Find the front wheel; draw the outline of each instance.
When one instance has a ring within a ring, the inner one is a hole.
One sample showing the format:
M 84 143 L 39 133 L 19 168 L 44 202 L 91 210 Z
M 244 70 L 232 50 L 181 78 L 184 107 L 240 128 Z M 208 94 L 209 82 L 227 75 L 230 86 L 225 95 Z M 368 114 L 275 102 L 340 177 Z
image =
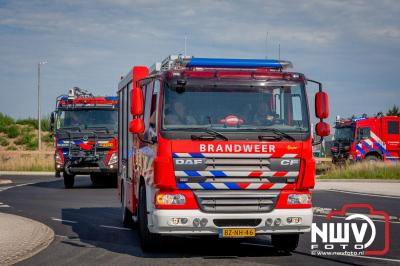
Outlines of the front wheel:
M 275 234 L 271 235 L 272 244 L 275 250 L 279 252 L 289 253 L 293 251 L 297 248 L 299 241 L 299 234 Z
M 365 161 L 370 162 L 376 162 L 380 161 L 380 158 L 374 155 L 368 155 L 365 157 Z
M 64 185 L 66 189 L 68 189 L 73 188 L 74 184 L 74 175 L 68 174 L 64 172 L 63 176 L 64 180 Z
M 156 234 L 150 232 L 148 228 L 147 210 L 146 195 L 146 190 L 145 185 L 141 185 L 140 188 L 139 198 L 138 223 L 138 230 L 141 246 L 144 252 L 145 251 L 152 251 L 157 250 L 160 246 L 160 242 L 161 238 L 160 235 Z

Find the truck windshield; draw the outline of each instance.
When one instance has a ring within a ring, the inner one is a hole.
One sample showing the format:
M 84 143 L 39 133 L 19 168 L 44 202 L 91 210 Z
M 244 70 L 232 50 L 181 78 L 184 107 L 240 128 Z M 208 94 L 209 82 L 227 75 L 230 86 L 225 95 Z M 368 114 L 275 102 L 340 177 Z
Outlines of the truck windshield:
M 335 130 L 335 140 L 340 140 L 353 141 L 354 137 L 354 127 L 350 126 L 346 126 L 348 127 L 336 127 Z
M 56 129 L 82 130 L 84 129 L 103 130 L 117 130 L 117 119 L 118 111 L 116 110 L 93 109 L 89 110 L 84 110 L 63 110 L 58 112 L 56 124 Z
M 180 130 L 202 128 L 212 128 L 221 132 L 238 131 L 261 131 L 266 128 L 271 128 L 289 132 L 304 132 L 309 130 L 308 112 L 304 84 L 291 82 L 293 83 L 279 83 L 279 86 L 222 85 L 212 86 L 208 84 L 201 85 L 186 85 L 184 89 L 169 86 L 165 83 L 164 88 L 162 124 L 162 130 Z

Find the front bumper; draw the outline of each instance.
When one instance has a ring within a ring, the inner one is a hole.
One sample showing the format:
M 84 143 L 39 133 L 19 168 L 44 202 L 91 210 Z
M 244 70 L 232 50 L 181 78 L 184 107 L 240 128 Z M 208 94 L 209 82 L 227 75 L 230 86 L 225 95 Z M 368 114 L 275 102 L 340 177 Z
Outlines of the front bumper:
M 155 233 L 174 235 L 219 235 L 219 228 L 229 228 L 227 227 L 220 227 L 214 224 L 214 219 L 262 219 L 258 226 L 228 226 L 234 228 L 256 228 L 256 234 L 271 234 L 294 233 L 300 233 L 309 232 L 313 217 L 312 208 L 307 209 L 274 209 L 273 211 L 266 213 L 205 213 L 198 210 L 164 210 L 156 209 L 148 215 L 149 227 L 150 232 Z M 209 222 L 204 226 L 195 227 L 192 222 L 195 218 L 206 218 Z M 277 217 L 281 219 L 281 225 L 277 226 L 266 226 L 266 220 L 271 217 L 274 221 Z M 171 225 L 171 220 L 174 218 L 187 218 L 188 222 L 184 225 Z M 288 217 L 300 217 L 302 221 L 298 224 L 293 225 L 286 222 Z
M 79 166 L 70 166 L 68 169 L 70 173 L 77 174 L 82 174 L 101 173 L 117 173 L 118 167 L 117 169 L 117 164 L 114 164 L 112 168 L 110 166 L 108 167 L 90 167 L 82 166 L 82 167 L 78 165 Z M 64 172 L 65 170 L 64 165 L 60 165 L 58 168 L 56 164 L 56 171 L 59 172 Z

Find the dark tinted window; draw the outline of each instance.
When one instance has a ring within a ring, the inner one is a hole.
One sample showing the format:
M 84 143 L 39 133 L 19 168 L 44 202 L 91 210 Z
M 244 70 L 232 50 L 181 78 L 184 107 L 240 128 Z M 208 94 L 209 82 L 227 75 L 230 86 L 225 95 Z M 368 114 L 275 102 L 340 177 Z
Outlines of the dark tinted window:
M 358 131 L 358 140 L 367 139 L 371 138 L 370 137 L 370 128 L 366 128 L 368 127 L 364 128 L 359 128 Z
M 397 121 L 389 121 L 388 124 L 388 134 L 399 134 L 399 122 Z

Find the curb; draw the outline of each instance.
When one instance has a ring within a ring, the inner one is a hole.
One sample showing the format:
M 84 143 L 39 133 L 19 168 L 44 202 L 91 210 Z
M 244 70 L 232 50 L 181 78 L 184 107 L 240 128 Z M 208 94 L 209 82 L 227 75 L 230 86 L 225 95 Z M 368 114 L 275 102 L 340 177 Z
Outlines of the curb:
M 0 250 L 0 260 L 2 265 L 12 265 L 16 263 L 29 258 L 37 254 L 48 247 L 54 239 L 55 235 L 53 230 L 44 224 L 34 220 L 12 214 L 0 213 L 0 223 L 7 224 L 6 228 L 0 229 L 0 232 L 3 231 L 0 235 L 0 246 L 2 246 Z M 9 233 L 5 233 L 6 230 Z
M 0 176 L 4 176 L 9 175 L 7 176 L 18 175 L 27 175 L 36 176 L 40 175 L 45 176 L 54 176 L 55 172 L 44 172 L 26 171 L 0 171 Z

